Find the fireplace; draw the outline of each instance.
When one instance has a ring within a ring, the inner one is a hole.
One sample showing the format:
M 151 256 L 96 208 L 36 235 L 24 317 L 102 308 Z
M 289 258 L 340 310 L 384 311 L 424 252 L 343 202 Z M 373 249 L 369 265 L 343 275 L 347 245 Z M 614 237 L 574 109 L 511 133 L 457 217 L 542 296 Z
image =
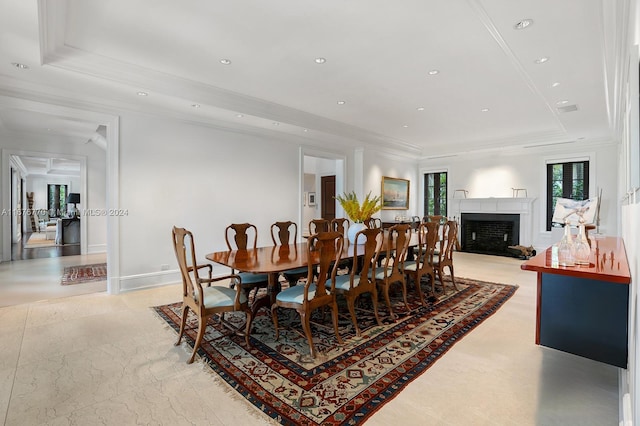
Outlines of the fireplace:
M 507 248 L 510 246 L 518 245 L 520 241 L 520 214 L 488 213 L 461 213 L 460 237 L 461 247 L 462 251 L 474 253 L 509 256 L 514 256 L 513 251 Z

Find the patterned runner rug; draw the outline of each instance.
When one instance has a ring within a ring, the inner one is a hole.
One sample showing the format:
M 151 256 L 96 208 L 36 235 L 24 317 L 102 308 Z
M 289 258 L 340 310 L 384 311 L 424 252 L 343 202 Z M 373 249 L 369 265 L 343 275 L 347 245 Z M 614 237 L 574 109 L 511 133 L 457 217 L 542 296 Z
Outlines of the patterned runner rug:
M 337 345 L 332 327 L 313 327 L 313 333 L 318 354 L 316 360 L 310 359 L 307 341 L 294 331 L 281 329 L 280 338 L 276 341 L 270 313 L 262 309 L 254 321 L 251 349 L 246 347 L 242 336 L 228 335 L 227 329 L 217 321 L 211 320 L 199 352 L 204 362 L 244 398 L 270 417 L 284 425 L 319 425 L 360 424 L 395 396 L 409 383 L 425 371 L 461 338 L 493 313 L 515 293 L 517 286 L 457 278 L 459 291 L 454 293 L 452 283 L 447 284 L 449 295 L 426 307 L 410 299 L 411 313 L 407 313 L 399 297 L 393 301 L 395 313 L 401 316 L 396 323 L 384 317 L 382 326 L 378 326 L 372 312 L 368 314 L 358 313 L 358 319 L 362 332 L 361 338 L 356 336 L 348 314 L 340 319 L 340 333 L 345 345 Z M 175 331 L 179 331 L 180 313 L 180 302 L 153 308 Z M 297 313 L 290 309 L 279 309 L 280 325 L 300 328 Z M 192 349 L 197 329 L 197 319 L 190 314 L 185 333 L 188 344 Z M 244 314 L 226 314 L 225 319 L 240 325 L 244 322 Z M 380 304 L 380 314 L 387 315 L 386 305 Z M 340 307 L 341 314 L 347 312 L 346 305 Z M 330 324 L 330 312 L 323 323 Z M 320 310 L 314 319 L 322 320 Z M 364 296 L 365 306 L 371 302 Z
M 107 279 L 106 263 L 101 263 L 97 264 L 83 265 L 69 267 L 65 267 L 63 273 L 61 280 L 61 285 L 68 285 L 99 281 L 103 281 Z

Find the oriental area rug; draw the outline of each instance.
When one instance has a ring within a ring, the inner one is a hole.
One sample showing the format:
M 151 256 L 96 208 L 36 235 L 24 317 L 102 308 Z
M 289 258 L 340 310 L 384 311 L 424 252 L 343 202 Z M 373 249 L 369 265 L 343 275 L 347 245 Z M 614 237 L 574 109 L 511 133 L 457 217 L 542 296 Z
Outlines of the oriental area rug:
M 305 338 L 293 330 L 281 329 L 279 341 L 275 340 L 274 328 L 270 314 L 266 309 L 261 309 L 254 322 L 251 338 L 252 348 L 246 348 L 243 336 L 231 334 L 219 321 L 211 320 L 199 352 L 201 359 L 239 394 L 269 417 L 283 425 L 318 425 L 361 424 L 448 351 L 453 345 L 499 309 L 516 292 L 517 286 L 456 278 L 459 291 L 454 291 L 451 282 L 447 282 L 448 296 L 441 295 L 425 308 L 410 297 L 411 312 L 407 313 L 398 290 L 393 311 L 399 315 L 397 322 L 390 321 L 384 303 L 379 304 L 383 325 L 379 327 L 372 313 L 358 312 L 358 319 L 362 334 L 357 338 L 349 316 L 345 305 L 341 303 L 340 334 L 345 344 L 338 345 L 332 327 L 311 327 L 318 355 L 315 360 L 310 358 L 308 345 Z M 153 308 L 177 333 L 180 321 L 180 302 Z M 300 329 L 298 315 L 291 309 L 278 309 L 280 326 Z M 190 314 L 185 332 L 188 344 L 192 349 L 197 329 L 197 319 Z M 244 321 L 244 314 L 227 313 L 224 318 L 241 326 Z M 328 311 L 324 323 L 331 324 L 330 315 Z M 320 309 L 314 319 L 322 321 Z M 363 296 L 365 306 L 371 301 Z
M 61 280 L 61 285 L 68 285 L 85 283 L 90 282 L 103 281 L 107 279 L 107 274 L 106 263 L 101 263 L 97 264 L 83 265 L 69 267 L 65 267 L 63 273 Z

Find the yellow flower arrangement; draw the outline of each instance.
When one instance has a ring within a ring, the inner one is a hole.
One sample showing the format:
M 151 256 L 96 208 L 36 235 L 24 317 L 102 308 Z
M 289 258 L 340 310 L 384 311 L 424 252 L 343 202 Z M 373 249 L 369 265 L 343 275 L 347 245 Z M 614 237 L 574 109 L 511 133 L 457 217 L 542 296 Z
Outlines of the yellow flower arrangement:
M 367 195 L 361 205 L 354 190 L 352 192 L 339 195 L 334 198 L 340 202 L 340 203 L 345 212 L 352 221 L 356 223 L 361 223 L 369 219 L 374 214 L 382 209 L 381 196 L 372 197 L 370 191 Z

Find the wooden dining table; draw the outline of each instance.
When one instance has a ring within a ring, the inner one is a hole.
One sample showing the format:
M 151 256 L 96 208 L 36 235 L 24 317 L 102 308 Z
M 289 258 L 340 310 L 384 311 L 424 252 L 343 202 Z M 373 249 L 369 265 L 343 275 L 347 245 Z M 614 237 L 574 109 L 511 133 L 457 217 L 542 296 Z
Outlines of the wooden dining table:
M 294 244 L 275 245 L 239 250 L 229 250 L 210 253 L 205 256 L 210 261 L 223 265 L 240 272 L 263 273 L 268 275 L 267 296 L 259 298 L 252 303 L 252 310 L 255 315 L 261 307 L 270 308 L 275 301 L 276 295 L 280 291 L 279 274 L 288 270 L 319 264 L 319 253 L 314 251 L 309 252 L 307 241 Z M 354 254 L 360 256 L 364 255 L 364 244 L 351 244 L 346 239 L 342 250 L 341 259 L 353 258 Z M 414 247 L 418 245 L 418 233 L 412 232 L 409 246 Z M 386 250 L 388 232 L 385 231 L 382 252 Z

